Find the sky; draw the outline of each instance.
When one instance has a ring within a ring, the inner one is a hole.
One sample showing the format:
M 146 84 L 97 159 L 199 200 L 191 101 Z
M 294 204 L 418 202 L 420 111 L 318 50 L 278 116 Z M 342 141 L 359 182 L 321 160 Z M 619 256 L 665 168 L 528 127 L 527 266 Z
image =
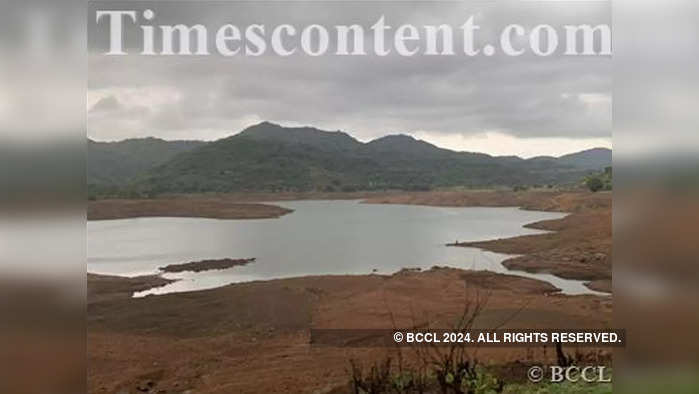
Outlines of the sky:
M 263 120 L 290 126 L 310 125 L 325 130 L 342 130 L 363 142 L 396 133 L 407 134 L 448 149 L 527 157 L 542 155 L 556 156 L 594 147 L 611 147 L 612 87 L 612 66 L 610 57 L 539 57 L 529 54 L 517 58 L 498 55 L 490 57 L 442 56 L 309 56 L 299 53 L 284 58 L 271 53 L 261 56 L 142 56 L 140 27 L 126 24 L 125 44 L 133 54 L 122 56 L 107 56 L 108 26 L 88 18 L 88 136 L 96 140 L 109 141 L 150 136 L 166 139 L 213 140 L 232 135 Z M 446 23 L 458 28 L 472 15 L 480 27 L 477 42 L 497 42 L 501 27 L 514 22 L 529 27 L 542 23 L 553 25 L 609 23 L 610 13 L 608 2 L 546 3 L 511 1 L 483 2 L 389 2 L 200 3 L 148 3 L 91 2 L 90 16 L 97 9 L 154 9 L 155 19 L 141 24 L 203 24 L 213 30 L 228 22 L 243 28 L 252 23 L 261 23 L 271 27 L 283 23 L 301 26 L 318 23 L 328 26 L 357 23 L 368 28 L 382 15 L 393 28 L 407 22 L 417 26 Z

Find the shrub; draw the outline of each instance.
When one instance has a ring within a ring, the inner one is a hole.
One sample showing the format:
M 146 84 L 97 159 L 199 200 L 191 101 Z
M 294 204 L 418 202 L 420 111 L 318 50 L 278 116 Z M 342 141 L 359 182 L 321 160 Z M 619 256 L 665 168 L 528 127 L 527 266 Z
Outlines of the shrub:
M 595 192 L 596 192 L 603 189 L 604 187 L 604 183 L 600 178 L 596 177 L 591 177 L 586 180 L 586 185 L 590 191 Z

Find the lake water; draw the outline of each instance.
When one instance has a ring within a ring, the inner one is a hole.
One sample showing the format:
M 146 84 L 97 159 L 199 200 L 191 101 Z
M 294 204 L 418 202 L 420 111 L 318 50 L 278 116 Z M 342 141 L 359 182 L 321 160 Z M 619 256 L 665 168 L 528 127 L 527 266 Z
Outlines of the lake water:
M 429 268 L 435 265 L 506 272 L 548 281 L 569 294 L 592 293 L 578 281 L 571 281 L 544 274 L 531 274 L 509 271 L 500 264 L 508 256 L 474 248 L 446 247 L 448 242 L 485 240 L 542 232 L 522 227 L 527 223 L 564 217 L 563 213 L 527 211 L 516 208 L 492 208 L 470 207 L 462 208 L 363 204 L 357 201 L 292 201 L 274 203 L 296 211 L 277 219 L 243 220 L 228 220 L 193 218 L 139 218 L 88 222 L 88 272 L 113 275 L 132 276 L 158 273 L 161 266 L 207 259 L 256 257 L 256 261 L 248 265 L 223 270 L 164 274 L 163 277 L 182 279 L 177 282 L 136 294 L 135 296 L 204 289 L 239 282 L 311 275 L 393 273 L 403 268 Z

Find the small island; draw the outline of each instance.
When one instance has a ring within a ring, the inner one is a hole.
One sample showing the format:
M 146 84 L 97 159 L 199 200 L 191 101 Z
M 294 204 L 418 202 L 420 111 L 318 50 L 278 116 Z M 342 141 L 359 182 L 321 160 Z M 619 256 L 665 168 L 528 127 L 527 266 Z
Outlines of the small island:
M 159 268 L 162 272 L 174 273 L 187 271 L 196 272 L 211 270 L 220 270 L 233 267 L 246 265 L 255 261 L 255 258 L 235 259 L 225 258 L 223 259 L 210 259 L 186 263 L 180 264 L 172 264 Z

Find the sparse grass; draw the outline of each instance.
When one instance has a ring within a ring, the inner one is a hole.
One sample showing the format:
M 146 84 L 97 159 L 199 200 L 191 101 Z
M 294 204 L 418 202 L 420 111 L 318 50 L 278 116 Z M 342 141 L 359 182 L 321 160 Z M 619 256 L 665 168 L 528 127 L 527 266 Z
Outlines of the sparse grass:
M 418 342 L 410 346 L 415 356 L 409 363 L 400 346 L 396 346 L 395 359 L 398 363 L 392 363 L 392 356 L 386 356 L 383 361 L 372 364 L 370 368 L 365 369 L 355 360 L 350 360 L 351 370 L 351 389 L 354 394 L 374 394 L 385 393 L 408 394 L 520 394 L 600 394 L 613 392 L 611 383 L 590 383 L 586 381 L 553 383 L 549 382 L 531 383 L 507 383 L 499 377 L 494 368 L 480 363 L 473 352 L 474 348 L 464 343 L 454 342 L 446 346 L 439 346 L 432 342 Z M 473 328 L 474 322 L 482 312 L 489 298 L 489 293 L 483 297 L 477 292 L 471 296 L 466 288 L 463 312 L 452 328 L 455 331 L 467 331 Z M 564 367 L 580 364 L 583 360 L 583 354 L 577 352 L 573 355 L 565 353 L 560 343 L 556 343 L 557 365 Z M 492 329 L 500 328 L 517 315 L 520 310 Z M 389 311 L 394 330 L 397 329 L 392 311 Z M 418 330 L 420 325 L 416 324 L 413 316 L 413 329 Z
M 512 384 L 506 385 L 501 393 L 505 394 L 601 394 L 612 393 L 612 383 L 589 383 L 580 381 L 578 382 L 544 383 Z
M 479 366 L 473 368 L 457 377 L 450 375 L 446 379 L 433 371 L 406 368 L 399 372 L 392 369 L 390 359 L 386 359 L 383 363 L 375 364 L 369 369 L 364 372 L 356 363 L 352 362 L 353 373 L 352 382 L 352 393 L 357 394 L 381 394 L 385 393 L 408 394 L 464 393 L 473 394 L 604 394 L 613 392 L 611 383 L 589 383 L 585 381 L 553 383 L 548 382 L 534 383 L 517 383 L 505 384 L 487 369 Z M 648 393 L 659 393 L 664 391 L 648 391 Z M 686 393 L 697 391 L 676 391 Z
M 686 370 L 680 367 L 673 371 L 644 371 L 639 374 L 639 372 L 627 371 L 628 375 L 623 379 L 618 379 L 615 385 L 615 392 L 623 394 L 664 394 L 668 393 L 679 394 L 692 394 L 699 393 L 699 372 L 695 369 L 690 369 Z

